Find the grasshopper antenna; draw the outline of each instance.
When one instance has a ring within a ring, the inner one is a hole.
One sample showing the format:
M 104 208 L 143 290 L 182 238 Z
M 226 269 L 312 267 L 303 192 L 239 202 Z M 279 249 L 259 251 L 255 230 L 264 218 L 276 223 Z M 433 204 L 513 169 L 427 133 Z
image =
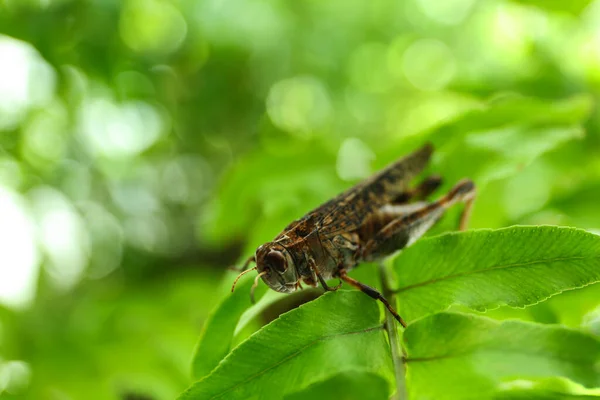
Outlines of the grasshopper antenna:
M 254 294 L 256 287 L 257 289 L 258 283 L 260 278 L 268 272 L 265 270 L 257 275 L 251 288 L 250 296 L 252 304 L 255 304 L 255 299 Z
M 253 267 L 255 268 L 248 269 L 240 273 L 236 278 L 233 283 L 231 290 L 231 292 L 233 292 L 237 283 L 242 276 L 248 273 L 257 269 L 259 267 L 257 266 Z M 259 276 L 261 276 L 260 274 Z
M 252 256 L 246 260 L 241 268 L 229 267 L 228 270 L 239 272 L 242 272 L 246 270 L 252 262 L 256 262 L 255 256 Z

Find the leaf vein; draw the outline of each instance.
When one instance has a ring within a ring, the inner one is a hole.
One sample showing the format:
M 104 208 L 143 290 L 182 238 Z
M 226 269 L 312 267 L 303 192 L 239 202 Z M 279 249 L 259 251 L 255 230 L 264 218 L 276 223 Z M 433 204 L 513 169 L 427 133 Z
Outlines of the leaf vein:
M 460 273 L 432 279 L 395 289 L 394 293 L 401 293 L 408 290 L 446 280 L 458 278 L 465 276 L 502 269 L 506 269 L 531 265 L 548 263 L 560 261 L 569 261 L 599 258 L 598 256 L 588 257 L 579 256 L 577 257 L 559 257 L 532 261 L 528 262 L 507 264 L 499 265 L 477 270 L 467 271 Z
M 474 351 L 475 352 L 452 353 L 436 356 L 410 358 L 410 357 L 404 359 L 404 363 L 417 362 L 427 362 L 453 358 L 467 357 L 472 355 L 475 353 L 512 353 L 530 356 L 540 358 L 557 360 L 568 363 L 578 365 L 590 365 L 595 366 L 596 364 L 595 360 L 575 358 L 569 358 L 556 355 L 550 357 L 540 353 L 526 351 L 522 351 L 517 349 L 500 349 L 488 348 Z
M 323 342 L 338 337 L 366 333 L 377 330 L 383 330 L 383 325 L 378 325 L 376 326 L 357 331 L 340 333 L 321 337 L 305 345 L 274 364 L 260 371 L 222 392 L 211 397 L 211 399 L 216 399 L 244 384 L 255 379 L 260 376 L 294 358 L 308 348 L 318 343 Z

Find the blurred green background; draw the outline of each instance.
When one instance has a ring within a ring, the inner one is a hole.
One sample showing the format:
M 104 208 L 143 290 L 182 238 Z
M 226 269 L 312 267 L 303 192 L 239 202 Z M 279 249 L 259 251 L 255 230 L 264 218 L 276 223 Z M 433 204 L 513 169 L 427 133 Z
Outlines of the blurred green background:
M 463 175 L 473 177 L 480 188 L 471 226 L 494 228 L 515 224 L 562 224 L 600 231 L 600 115 L 596 106 L 600 85 L 600 1 L 350 0 L 229 0 L 0 0 L 0 393 L 7 398 L 58 399 L 171 399 L 190 384 L 190 358 L 202 324 L 231 281 L 225 267 L 236 264 L 291 221 L 346 187 L 430 139 L 440 148 L 431 170 L 449 176 L 448 186 Z M 496 310 L 492 315 L 564 323 L 600 334 L 600 290 L 592 286 L 525 310 Z M 436 231 L 453 226 L 451 216 Z

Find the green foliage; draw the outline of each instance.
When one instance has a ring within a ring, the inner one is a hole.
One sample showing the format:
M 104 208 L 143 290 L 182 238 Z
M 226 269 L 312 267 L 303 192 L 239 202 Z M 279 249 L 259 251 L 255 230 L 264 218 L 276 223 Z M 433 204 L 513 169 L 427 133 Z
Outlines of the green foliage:
M 515 307 L 524 307 L 544 300 L 558 293 L 600 281 L 600 236 L 572 228 L 543 226 L 537 227 L 522 226 L 495 230 L 480 230 L 446 234 L 422 240 L 400 253 L 394 260 L 397 283 L 398 310 L 410 324 L 404 333 L 403 344 L 406 352 L 407 384 L 411 399 L 508 398 L 524 395 L 522 390 L 503 390 L 509 381 L 564 377 L 587 387 L 600 386 L 600 341 L 593 336 L 565 327 L 518 321 L 501 322 L 474 315 L 438 312 L 457 304 L 483 309 L 505 304 Z M 251 336 L 220 361 L 217 367 L 183 394 L 181 399 L 226 398 L 246 398 L 253 395 L 263 398 L 279 398 L 297 392 L 312 396 L 325 396 L 338 381 L 348 378 L 337 374 L 355 372 L 375 374 L 394 385 L 389 346 L 386 341 L 379 312 L 374 301 L 361 293 L 341 290 L 324 296 L 283 315 Z M 207 326 L 195 357 L 195 366 L 209 359 L 213 365 L 218 356 L 210 346 L 222 325 L 224 337 L 233 330 L 234 315 L 241 315 L 232 305 L 244 307 L 235 296 L 218 308 Z M 524 392 L 532 396 L 547 396 L 549 391 L 542 388 Z M 375 379 L 369 375 L 360 379 Z
M 506 321 L 502 323 L 486 318 L 460 314 L 440 313 L 420 320 L 409 326 L 404 335 L 407 354 L 407 382 L 412 398 L 459 399 L 478 399 L 490 396 L 499 383 L 516 379 L 533 379 L 556 376 L 564 376 L 587 387 L 600 387 L 600 339 L 579 332 L 558 326 L 549 326 L 518 321 Z
M 454 304 L 461 304 L 479 311 L 504 305 L 522 307 L 537 303 L 563 291 L 580 287 L 600 281 L 600 236 L 571 228 L 541 226 L 537 227 L 514 227 L 497 230 L 481 230 L 459 233 L 452 233 L 422 240 L 401 253 L 394 261 L 394 269 L 398 277 L 397 290 L 400 314 L 409 321 L 443 310 Z
M 521 170 L 537 158 L 570 140 L 583 138 L 582 122 L 588 118 L 593 104 L 589 96 L 577 96 L 559 101 L 548 101 L 540 99 L 507 95 L 493 100 L 480 110 L 470 111 L 418 138 L 421 140 L 429 140 L 435 144 L 438 151 L 432 170 L 443 171 L 447 187 L 452 185 L 459 179 L 468 176 L 474 179 L 481 188 L 490 181 L 508 177 Z
M 314 299 L 317 289 L 286 295 L 270 291 L 253 307 L 247 299 L 252 273 L 230 294 L 233 273 L 224 272 L 293 220 L 411 150 L 431 141 L 436 149 L 428 174 L 440 174 L 445 182 L 433 199 L 464 177 L 474 179 L 478 190 L 470 227 L 490 230 L 435 236 L 455 228 L 460 206 L 453 209 L 419 242 L 389 262 L 398 310 L 413 324 L 406 335 L 423 323 L 432 324 L 449 306 L 455 321 L 482 313 L 496 320 L 516 319 L 549 325 L 547 333 L 537 324 L 537 335 L 552 339 L 559 325 L 600 336 L 600 285 L 589 285 L 598 280 L 597 238 L 588 232 L 600 233 L 600 109 L 596 103 L 600 79 L 599 2 L 588 0 L 382 0 L 272 1 L 244 0 L 0 0 L 0 398 L 120 400 L 127 398 L 172 399 L 194 383 L 194 391 L 226 390 L 226 380 L 247 374 L 305 343 L 294 332 L 313 339 L 326 331 L 380 324 L 381 315 L 368 297 L 341 291 L 295 310 L 300 303 Z M 273 393 L 292 398 L 387 398 L 397 390 L 384 333 L 377 329 L 374 340 L 356 334 L 318 343 L 287 362 L 229 392 L 250 397 Z M 434 369 L 445 383 L 455 374 L 494 399 L 598 398 L 598 389 L 582 387 L 581 370 L 548 361 L 554 369 L 534 370 L 531 354 L 511 352 L 506 358 L 537 372 L 531 377 L 474 343 L 463 365 L 455 358 Z M 472 325 L 461 324 L 466 339 L 486 336 L 500 345 L 499 333 L 512 328 L 515 349 L 535 340 L 531 324 L 502 323 L 471 317 Z M 360 281 L 381 289 L 377 265 L 363 265 L 350 273 Z M 409 380 L 409 392 L 418 400 L 430 393 L 452 396 L 439 391 L 441 384 Z M 440 348 L 453 334 L 445 328 L 422 334 Z M 342 340 L 350 363 L 334 364 Z M 382 357 L 379 370 L 367 357 L 368 350 Z M 272 347 L 258 347 L 262 336 L 268 336 Z M 418 339 L 401 345 L 420 346 Z
M 265 327 L 232 351 L 213 372 L 186 391 L 179 399 L 202 399 L 215 398 L 242 399 L 253 397 L 264 399 L 277 399 L 312 384 L 346 371 L 364 371 L 378 373 L 389 378 L 391 360 L 388 351 L 384 332 L 376 304 L 361 293 L 342 291 L 325 295 L 282 316 Z M 196 357 L 204 357 L 200 352 Z

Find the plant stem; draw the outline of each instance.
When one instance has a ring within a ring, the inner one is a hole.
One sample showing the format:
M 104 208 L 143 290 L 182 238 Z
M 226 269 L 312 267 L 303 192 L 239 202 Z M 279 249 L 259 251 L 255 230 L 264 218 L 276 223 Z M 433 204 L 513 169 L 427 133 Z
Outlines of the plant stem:
M 406 373 L 402 350 L 401 351 L 398 332 L 398 323 L 389 311 L 385 310 L 386 321 L 385 325 L 388 335 L 393 361 L 396 384 L 396 393 L 393 399 L 396 400 L 404 400 L 408 399 L 406 388 L 405 373 Z M 383 293 L 384 296 L 395 309 L 396 306 L 396 297 L 390 287 L 388 273 L 386 267 L 383 263 L 379 263 L 379 269 Z

